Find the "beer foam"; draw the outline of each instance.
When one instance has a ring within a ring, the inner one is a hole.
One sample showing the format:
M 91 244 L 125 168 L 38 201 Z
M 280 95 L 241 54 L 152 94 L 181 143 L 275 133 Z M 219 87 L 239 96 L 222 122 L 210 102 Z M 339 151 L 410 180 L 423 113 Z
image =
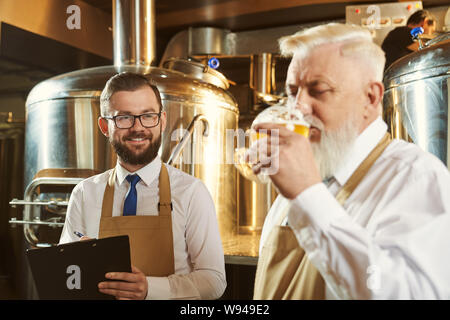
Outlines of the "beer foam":
M 259 113 L 252 123 L 252 127 L 260 123 L 270 123 L 287 125 L 289 129 L 293 129 L 295 125 L 302 125 L 309 128 L 310 124 L 304 119 L 302 112 L 298 109 L 292 108 L 282 105 L 275 105 L 266 109 Z

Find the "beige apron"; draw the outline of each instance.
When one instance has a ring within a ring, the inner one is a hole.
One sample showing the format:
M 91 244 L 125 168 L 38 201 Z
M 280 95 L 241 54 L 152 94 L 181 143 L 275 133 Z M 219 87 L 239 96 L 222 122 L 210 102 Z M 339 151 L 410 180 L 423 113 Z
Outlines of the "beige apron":
M 174 273 L 174 260 L 172 226 L 170 182 L 166 166 L 162 163 L 159 179 L 159 203 L 158 205 L 159 215 L 153 216 L 144 215 L 128 216 L 121 216 L 113 217 L 112 212 L 116 172 L 115 167 L 111 172 L 108 182 L 106 186 L 103 200 L 99 231 L 99 238 L 111 237 L 121 235 L 128 235 L 130 240 L 130 247 L 131 263 L 139 269 L 147 276 L 168 276 Z
M 284 299 L 303 299 L 307 300 L 316 299 L 325 299 L 325 283 L 321 275 L 309 260 L 304 251 L 299 245 L 294 233 L 289 226 L 280 226 L 289 211 L 287 209 L 280 217 L 270 233 L 266 241 L 263 246 L 258 262 L 255 280 L 254 295 L 254 300 L 269 299 L 277 300 Z M 383 138 L 356 170 L 336 196 L 337 201 L 342 205 L 354 190 L 373 164 L 391 142 L 390 136 L 387 132 Z

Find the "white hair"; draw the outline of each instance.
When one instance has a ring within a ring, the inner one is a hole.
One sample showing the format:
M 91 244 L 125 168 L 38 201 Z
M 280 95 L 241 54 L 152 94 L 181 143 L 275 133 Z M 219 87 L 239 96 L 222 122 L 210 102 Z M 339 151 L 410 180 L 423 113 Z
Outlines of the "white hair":
M 352 55 L 365 60 L 374 72 L 375 80 L 382 81 L 385 62 L 385 55 L 383 50 L 378 45 L 374 43 L 369 30 L 355 25 L 336 23 L 329 23 L 302 30 L 292 35 L 283 37 L 279 39 L 281 54 L 286 57 L 297 55 L 304 58 L 315 48 L 322 45 L 335 43 L 342 44 L 340 53 L 344 56 L 348 56 Z

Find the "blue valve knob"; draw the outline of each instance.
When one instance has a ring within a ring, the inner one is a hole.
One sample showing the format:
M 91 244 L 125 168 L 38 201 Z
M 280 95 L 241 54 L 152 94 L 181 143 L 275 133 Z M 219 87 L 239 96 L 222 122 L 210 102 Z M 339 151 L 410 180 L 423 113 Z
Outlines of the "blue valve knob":
M 415 27 L 417 28 L 413 28 L 410 32 L 411 35 L 413 40 L 418 40 L 419 44 L 419 50 L 421 50 L 423 49 L 423 45 L 422 40 L 418 36 L 424 33 L 424 29 L 421 27 Z
M 424 29 L 421 27 L 415 27 L 417 28 L 413 28 L 410 32 L 410 33 L 413 38 L 413 39 L 417 39 L 419 35 L 423 34 L 424 33 Z
M 208 60 L 208 66 L 213 69 L 217 69 L 219 67 L 220 63 L 218 59 L 214 57 L 213 57 Z

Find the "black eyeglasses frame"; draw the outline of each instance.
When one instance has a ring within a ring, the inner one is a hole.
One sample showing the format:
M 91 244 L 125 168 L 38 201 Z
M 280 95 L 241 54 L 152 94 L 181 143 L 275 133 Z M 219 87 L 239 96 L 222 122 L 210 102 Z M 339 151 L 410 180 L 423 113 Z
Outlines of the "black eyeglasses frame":
M 151 112 L 138 115 L 124 114 L 113 116 L 105 116 L 101 118 L 108 120 L 113 120 L 113 121 L 115 125 L 118 129 L 129 129 L 133 127 L 134 127 L 136 118 L 138 118 L 141 124 L 144 128 L 152 128 L 157 126 L 160 124 L 160 120 L 162 112 L 161 111 L 157 113 Z M 116 118 L 118 117 L 122 117 L 125 116 L 133 117 L 133 121 L 131 126 L 126 128 L 122 128 L 117 125 Z M 156 124 L 152 126 L 146 126 L 142 123 L 141 116 L 143 116 L 144 115 L 156 115 L 158 116 L 158 120 Z

